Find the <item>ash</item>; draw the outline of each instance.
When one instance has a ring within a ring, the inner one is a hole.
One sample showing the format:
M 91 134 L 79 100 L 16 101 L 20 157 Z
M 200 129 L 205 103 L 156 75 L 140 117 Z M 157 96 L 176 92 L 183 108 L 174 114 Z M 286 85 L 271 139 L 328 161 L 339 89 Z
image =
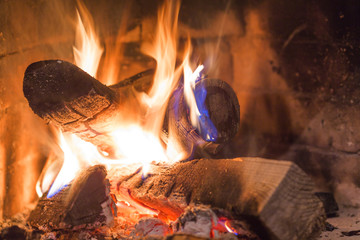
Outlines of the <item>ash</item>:
M 10 219 L 6 219 L 0 222 L 0 239 L 8 240 L 21 239 L 54 240 L 76 239 L 85 240 L 95 240 L 99 239 L 104 240 L 136 240 L 140 239 L 147 240 L 181 240 L 188 239 L 193 240 L 216 239 L 225 240 L 248 239 L 259 239 L 255 237 L 242 226 L 238 224 L 237 227 L 238 236 L 221 227 L 221 221 L 223 214 L 219 214 L 219 211 L 213 211 L 210 207 L 204 206 L 194 206 L 187 208 L 181 216 L 174 222 L 169 224 L 158 218 L 146 216 L 144 217 L 138 216 L 132 219 L 127 216 L 120 215 L 114 219 L 114 224 L 111 226 L 100 226 L 95 229 L 91 229 L 75 227 L 73 229 L 61 230 L 55 230 L 48 232 L 41 231 L 30 226 L 27 221 L 31 211 L 31 208 L 21 213 L 16 215 Z
M 211 237 L 219 237 L 218 232 L 212 233 L 214 223 L 217 224 L 218 218 L 214 212 L 210 208 L 203 206 L 196 207 L 192 207 L 187 209 L 183 215 L 181 215 L 175 223 L 174 226 L 175 231 L 177 232 L 189 234 L 200 237 L 210 238 Z

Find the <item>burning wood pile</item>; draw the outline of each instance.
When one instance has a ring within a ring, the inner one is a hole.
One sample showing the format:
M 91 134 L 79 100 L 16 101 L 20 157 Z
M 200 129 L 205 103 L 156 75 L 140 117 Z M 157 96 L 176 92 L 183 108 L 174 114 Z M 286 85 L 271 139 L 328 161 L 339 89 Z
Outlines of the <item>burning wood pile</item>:
M 324 224 L 325 214 L 322 203 L 315 195 L 312 181 L 301 169 L 291 162 L 252 158 L 221 159 L 221 150 L 238 132 L 240 120 L 240 107 L 235 93 L 225 81 L 205 77 L 201 74 L 204 68 L 201 64 L 193 71 L 190 66 L 191 46 L 188 42 L 182 63 L 178 63 L 176 39 L 178 3 L 167 1 L 159 12 L 159 24 L 153 46 L 144 51 L 157 61 L 157 67 L 140 73 L 108 87 L 95 78 L 99 59 L 80 54 L 75 65 L 62 60 L 49 60 L 32 63 L 26 70 L 23 85 L 24 94 L 33 112 L 46 121 L 60 129 L 59 137 L 63 152 L 63 167 L 55 173 L 51 172 L 52 167 L 46 168 L 38 190 L 42 196 L 28 218 L 28 223 L 34 231 L 23 232 L 24 236 L 38 234 L 47 239 L 207 239 L 308 239 L 319 234 Z M 95 67 L 88 69 L 86 62 L 90 59 Z

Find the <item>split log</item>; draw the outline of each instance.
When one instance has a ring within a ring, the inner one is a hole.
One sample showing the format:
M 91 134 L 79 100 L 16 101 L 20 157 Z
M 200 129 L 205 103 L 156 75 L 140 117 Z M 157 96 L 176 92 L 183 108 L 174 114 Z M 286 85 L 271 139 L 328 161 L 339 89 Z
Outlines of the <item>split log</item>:
M 308 239 L 320 233 L 324 225 L 325 215 L 322 203 L 313 193 L 314 186 L 311 180 L 298 166 L 291 162 L 270 160 L 258 158 L 238 158 L 234 159 L 213 160 L 203 159 L 176 164 L 170 168 L 159 169 L 156 173 L 152 173 L 147 179 L 142 180 L 141 173 L 134 175 L 118 184 L 118 190 L 127 189 L 132 199 L 150 208 L 159 210 L 163 214 L 174 219 L 179 216 L 186 206 L 194 204 L 206 204 L 214 208 L 219 208 L 227 210 L 242 218 L 246 218 L 255 228 L 255 232 L 263 239 Z
M 28 221 L 30 225 L 44 231 L 49 231 L 61 229 L 68 229 L 84 227 L 89 228 L 95 228 L 104 225 L 110 226 L 112 223 L 116 214 L 116 206 L 110 194 L 110 184 L 106 178 L 106 171 L 104 167 L 99 165 L 97 165 L 81 172 L 73 181 L 73 182 L 64 188 L 59 193 L 48 199 L 45 194 L 40 198 L 36 207 L 30 214 Z

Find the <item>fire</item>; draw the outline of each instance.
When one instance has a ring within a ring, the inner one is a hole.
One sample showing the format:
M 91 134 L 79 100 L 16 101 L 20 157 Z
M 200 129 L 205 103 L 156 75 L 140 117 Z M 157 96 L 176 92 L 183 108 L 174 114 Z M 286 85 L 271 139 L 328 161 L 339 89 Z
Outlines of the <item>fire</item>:
M 90 13 L 87 11 L 85 6 L 79 1 L 79 7 L 80 11 L 84 17 L 85 26 L 80 15 L 79 11 L 77 11 L 77 18 L 78 22 L 76 30 L 76 39 L 75 46 L 73 47 L 75 63 L 81 68 L 92 76 L 96 76 L 100 60 L 103 52 L 103 48 L 100 45 L 98 38 L 95 33 Z
M 159 11 L 155 38 L 152 44 L 145 44 L 142 48 L 143 52 L 154 58 L 157 64 L 152 87 L 147 93 L 134 90 L 137 101 L 132 108 L 145 109 L 145 111 L 138 111 L 139 116 L 133 117 L 134 121 L 118 122 L 111 133 L 117 153 L 117 159 L 107 159 L 104 154 L 100 154 L 94 145 L 84 141 L 73 135 L 61 133 L 59 135 L 59 141 L 64 157 L 63 165 L 51 187 L 47 196 L 51 197 L 73 180 L 76 175 L 81 169 L 97 164 L 104 164 L 109 168 L 130 165 L 136 167 L 142 166 L 144 177 L 150 169 L 150 164 L 156 162 L 172 163 L 181 159 L 186 155 L 176 148 L 176 139 L 170 135 L 166 143 L 162 141 L 160 137 L 162 130 L 164 118 L 170 96 L 176 87 L 183 71 L 185 84 L 186 97 L 191 110 L 191 121 L 199 130 L 201 124 L 197 119 L 202 116 L 197 106 L 194 93 L 196 80 L 205 66 L 201 65 L 193 72 L 190 67 L 189 58 L 191 51 L 190 44 L 185 53 L 183 64 L 176 65 L 177 55 L 177 34 L 178 16 L 180 5 L 178 1 L 165 1 L 164 5 Z M 103 51 L 99 39 L 96 35 L 90 14 L 83 5 L 80 5 L 80 13 L 77 11 L 77 20 L 76 42 L 74 48 L 74 60 L 77 65 L 92 76 L 96 76 Z M 37 188 L 39 195 L 43 194 L 55 174 L 53 169 L 48 171 L 43 179 L 42 186 Z M 103 76 L 111 76 L 113 72 L 114 62 L 105 61 L 101 68 Z M 105 59 L 117 59 L 107 55 Z
M 60 144 L 62 149 L 64 153 L 64 160 L 63 165 L 48 193 L 47 197 L 51 197 L 55 195 L 62 187 L 67 185 L 73 178 L 75 178 L 76 174 L 80 168 L 80 167 L 77 156 L 75 154 L 72 150 L 70 145 L 69 145 L 65 139 L 64 135 L 60 132 Z M 68 136 L 71 137 L 76 137 L 74 136 Z
M 186 63 L 184 67 L 184 95 L 186 102 L 189 107 L 190 111 L 190 118 L 192 126 L 198 129 L 200 129 L 200 123 L 199 119 L 200 115 L 200 112 L 197 105 L 195 97 L 195 85 L 196 81 L 200 76 L 201 71 L 205 68 L 204 67 L 203 65 L 198 66 L 197 69 L 193 72 L 188 62 L 188 58 L 186 58 Z
M 216 128 L 210 119 L 209 114 L 205 106 L 206 90 L 204 86 L 200 86 L 196 90 L 196 84 L 201 78 L 201 73 L 205 67 L 203 65 L 199 65 L 193 72 L 190 66 L 189 59 L 189 54 L 186 55 L 184 62 L 184 94 L 185 100 L 189 108 L 190 114 L 190 118 L 192 126 L 198 130 L 200 134 L 204 136 L 207 141 L 215 141 L 217 138 L 217 132 Z M 189 48 L 190 49 L 190 44 L 188 44 Z M 191 51 L 189 50 L 188 53 Z

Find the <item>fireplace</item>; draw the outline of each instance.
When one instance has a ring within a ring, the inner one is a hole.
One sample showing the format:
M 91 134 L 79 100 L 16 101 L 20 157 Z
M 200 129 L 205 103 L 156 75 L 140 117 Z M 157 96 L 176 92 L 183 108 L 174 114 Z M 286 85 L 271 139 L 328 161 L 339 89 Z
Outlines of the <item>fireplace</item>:
M 203 151 L 194 151 L 178 160 L 189 160 L 170 173 L 176 175 L 180 169 L 185 169 L 200 158 L 205 158 L 196 163 L 206 168 L 221 167 L 231 159 L 263 165 L 262 161 L 268 159 L 277 160 L 282 164 L 294 163 L 297 171 L 305 172 L 315 187 L 314 192 L 333 194 L 340 206 L 359 207 L 359 142 L 357 116 L 358 92 L 359 88 L 357 83 L 358 71 L 359 38 L 358 13 L 360 6 L 356 1 L 321 1 L 315 2 L 287 1 L 189 1 L 183 0 L 180 5 L 177 37 L 178 53 L 173 64 L 180 66 L 185 49 L 191 43 L 192 51 L 189 61 L 194 65 L 204 64 L 204 79 L 217 79 L 227 83 L 234 92 L 239 103 L 239 125 L 226 141 L 212 145 Z M 76 8 L 87 32 L 91 23 L 103 54 L 99 59 L 99 66 L 96 78 L 107 86 L 119 84 L 123 80 L 148 78 L 152 80 L 157 64 L 153 57 L 144 54 L 144 43 L 153 42 L 158 13 L 163 2 L 137 0 L 132 2 L 122 1 L 108 1 L 101 3 L 90 0 L 82 2 L 61 1 L 5 2 L 0 3 L 2 28 L 0 32 L 0 126 L 0 158 L 1 168 L 0 216 L 4 221 L 26 213 L 35 208 L 39 198 L 37 192 L 47 188 L 43 178 L 56 178 L 45 174 L 47 169 L 56 169 L 55 174 L 60 170 L 62 163 L 57 130 L 52 123 L 48 124 L 34 113 L 23 93 L 23 80 L 26 69 L 31 63 L 51 59 L 75 64 L 73 45 L 79 40 Z M 148 184 L 136 185 L 143 177 L 154 185 L 159 184 L 152 176 L 145 176 L 135 171 L 127 180 L 116 179 L 115 187 L 148 188 Z M 211 210 L 202 207 L 187 210 L 189 215 L 196 213 L 200 215 L 213 216 Z M 248 228 L 263 239 L 280 237 L 261 233 L 265 226 Z M 160 223 L 144 220 L 138 225 L 159 224 L 165 233 L 170 234 L 162 219 Z M 100 146 L 101 153 L 111 156 L 111 151 Z M 248 225 L 257 225 L 257 220 L 246 219 Z M 218 216 L 231 218 L 228 213 L 217 213 Z M 115 175 L 114 171 L 107 170 L 108 177 Z M 165 117 L 165 122 L 172 119 L 170 114 Z M 217 158 L 219 162 L 205 162 Z M 323 230 L 320 223 L 316 232 Z M 137 135 L 137 129 L 128 134 Z

